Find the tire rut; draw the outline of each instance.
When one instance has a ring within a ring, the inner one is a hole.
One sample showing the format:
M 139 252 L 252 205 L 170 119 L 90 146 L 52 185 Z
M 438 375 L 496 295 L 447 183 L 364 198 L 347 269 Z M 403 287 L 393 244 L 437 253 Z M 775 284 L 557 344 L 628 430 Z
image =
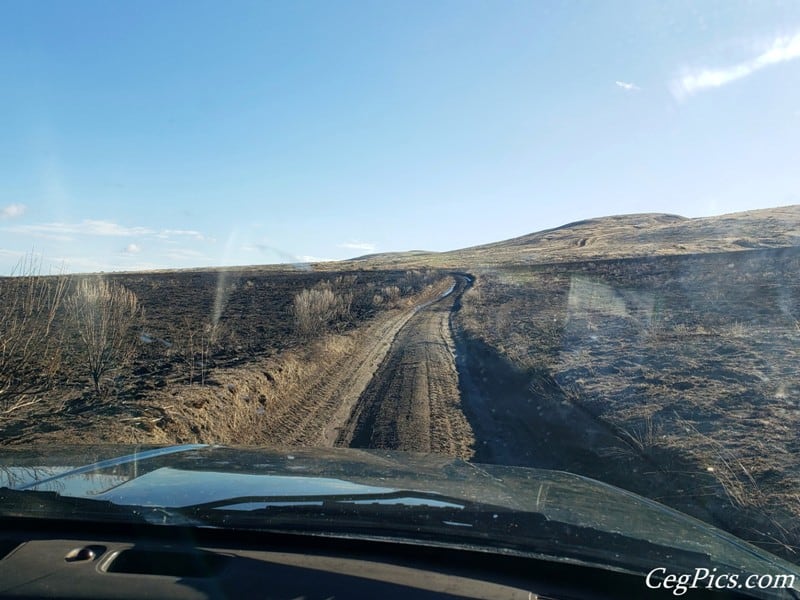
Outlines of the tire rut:
M 388 316 L 358 332 L 351 341 L 353 350 L 306 377 L 306 382 L 299 392 L 291 393 L 291 400 L 277 407 L 265 435 L 275 443 L 282 446 L 307 447 L 334 446 L 342 428 L 348 421 L 359 398 L 392 345 L 398 333 L 410 319 L 414 318 L 418 312 L 440 297 L 435 295 L 434 299 Z M 440 295 L 445 287 L 438 287 Z
M 453 339 L 450 328 L 450 314 L 465 285 L 464 279 L 458 276 L 451 292 L 444 297 L 418 310 L 416 314 L 403 325 L 375 374 L 360 396 L 347 423 L 336 440 L 336 445 L 363 448 L 378 448 L 422 452 L 432 452 L 458 456 L 467 459 L 472 456 L 474 440 L 473 432 L 461 408 Z
M 391 341 L 412 314 L 407 313 L 388 320 L 370 332 L 369 342 L 359 350 L 358 355 L 344 364 L 339 363 L 331 365 L 320 374 L 316 382 L 307 389 L 298 400 L 286 408 L 278 419 L 278 434 L 286 444 L 294 446 L 332 446 L 338 434 L 337 424 L 345 422 L 360 394 L 372 376 L 376 367 L 390 347 Z

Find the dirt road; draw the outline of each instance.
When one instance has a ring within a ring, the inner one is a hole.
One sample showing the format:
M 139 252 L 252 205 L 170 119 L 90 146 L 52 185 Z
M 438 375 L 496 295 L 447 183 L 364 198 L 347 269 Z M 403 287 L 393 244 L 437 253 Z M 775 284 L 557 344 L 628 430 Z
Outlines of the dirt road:
M 398 333 L 416 313 L 409 309 L 373 324 L 360 333 L 354 343 L 353 351 L 344 355 L 313 376 L 310 385 L 305 385 L 292 402 L 287 404 L 270 432 L 270 437 L 283 443 L 296 446 L 334 446 L 343 426 L 347 423 L 362 393 L 374 376 L 379 365 L 389 351 Z
M 457 277 L 452 289 L 443 297 L 419 309 L 401 328 L 375 374 L 357 401 L 348 420 L 337 437 L 336 445 L 365 448 L 383 448 L 410 451 L 444 453 L 470 459 L 474 440 L 472 430 L 460 405 L 458 374 L 456 370 L 454 345 L 450 329 L 451 312 L 466 283 L 463 278 Z

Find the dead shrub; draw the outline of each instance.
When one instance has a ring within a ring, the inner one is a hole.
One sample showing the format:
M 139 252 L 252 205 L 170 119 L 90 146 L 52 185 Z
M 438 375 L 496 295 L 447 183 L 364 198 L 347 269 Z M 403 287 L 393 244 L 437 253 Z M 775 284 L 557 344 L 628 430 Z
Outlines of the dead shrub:
M 332 324 L 345 322 L 349 316 L 352 299 L 352 294 L 346 293 L 335 293 L 330 282 L 323 282 L 312 288 L 303 290 L 294 296 L 292 309 L 296 328 L 299 334 L 304 337 L 313 337 L 323 334 Z
M 107 377 L 117 372 L 132 361 L 136 347 L 136 338 L 133 334 L 133 329 L 138 323 L 142 312 L 135 294 L 123 286 L 100 279 L 83 279 L 78 282 L 75 290 L 67 299 L 66 306 L 70 321 L 79 339 L 80 357 L 92 381 L 94 391 L 99 399 L 105 394 L 104 381 Z
M 401 297 L 401 292 L 399 286 L 385 286 L 381 291 L 383 296 L 388 304 L 393 307 L 396 307 Z
M 54 377 L 60 366 L 62 351 L 60 341 L 54 333 L 54 321 L 63 299 L 66 282 L 65 276 L 41 276 L 39 263 L 31 254 L 22 260 L 10 277 L 0 283 L 0 411 L 5 414 L 37 402 L 36 397 L 52 388 Z
M 185 365 L 186 371 L 187 383 L 191 385 L 197 382 L 203 387 L 207 382 L 210 364 L 210 359 L 213 349 L 218 345 L 222 329 L 220 325 L 214 326 L 209 322 L 192 323 L 189 319 L 184 318 L 182 334 L 183 341 L 179 349 L 179 355 Z

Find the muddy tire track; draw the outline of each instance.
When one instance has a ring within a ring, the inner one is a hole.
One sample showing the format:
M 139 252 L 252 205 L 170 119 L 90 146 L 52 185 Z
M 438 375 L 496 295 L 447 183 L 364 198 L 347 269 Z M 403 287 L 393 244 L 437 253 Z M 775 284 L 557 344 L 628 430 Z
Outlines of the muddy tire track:
M 455 364 L 455 350 L 450 328 L 450 314 L 466 283 L 464 278 L 456 277 L 452 291 L 446 296 L 420 309 L 400 330 L 375 375 L 359 398 L 348 422 L 339 434 L 336 445 L 363 448 L 382 448 L 407 451 L 432 452 L 470 458 L 474 441 L 472 430 L 461 408 L 458 375 Z
M 362 337 L 366 343 L 359 349 L 357 357 L 353 357 L 345 363 L 337 363 L 329 366 L 305 392 L 302 398 L 284 413 L 281 423 L 285 439 L 289 444 L 297 446 L 332 446 L 338 435 L 338 425 L 346 421 L 360 394 L 372 377 L 377 366 L 389 349 L 396 334 L 413 314 L 410 312 L 396 316 L 379 324 Z
M 330 447 L 334 445 L 343 427 L 348 421 L 360 396 L 371 380 L 399 332 L 407 322 L 415 316 L 420 307 L 428 306 L 429 301 L 416 307 L 398 311 L 372 324 L 358 332 L 354 340 L 354 351 L 320 369 L 307 379 L 296 394 L 292 394 L 292 401 L 285 403 L 274 417 L 266 434 L 271 441 L 281 445 L 303 447 L 321 446 Z M 446 288 L 439 286 L 438 297 Z

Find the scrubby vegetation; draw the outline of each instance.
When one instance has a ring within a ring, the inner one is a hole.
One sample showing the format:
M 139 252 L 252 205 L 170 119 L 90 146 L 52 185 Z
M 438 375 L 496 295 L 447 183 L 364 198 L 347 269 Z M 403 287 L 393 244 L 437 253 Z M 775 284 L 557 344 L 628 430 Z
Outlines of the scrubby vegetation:
M 101 280 L 81 279 L 67 300 L 65 305 L 67 320 L 77 337 L 77 342 L 74 349 L 78 363 L 83 365 L 91 379 L 95 394 L 100 398 L 106 394 L 105 379 L 123 369 L 131 362 L 136 350 L 134 330 L 138 326 L 141 315 L 141 308 L 135 294 L 118 283 Z
M 0 443 L 23 442 L 46 431 L 63 431 L 62 442 L 78 442 L 75 415 L 118 415 L 117 423 L 127 420 L 157 440 L 177 441 L 162 429 L 175 421 L 163 404 L 164 395 L 180 394 L 176 410 L 194 406 L 199 421 L 222 386 L 233 400 L 257 401 L 264 393 L 245 394 L 223 374 L 237 368 L 242 378 L 248 369 L 261 372 L 268 359 L 271 365 L 293 364 L 292 369 L 310 375 L 314 370 L 300 366 L 294 349 L 302 350 L 305 362 L 326 364 L 329 358 L 339 356 L 333 347 L 347 348 L 353 343 L 328 339 L 320 349 L 315 343 L 330 335 L 353 332 L 388 311 L 409 306 L 443 276 L 433 270 L 326 273 L 281 269 L 230 270 L 137 274 L 42 276 L 31 261 L 23 264 L 17 276 L 0 279 L 0 412 Z M 255 409 L 233 404 L 225 419 L 240 425 L 209 427 L 207 435 L 218 441 L 250 439 L 265 442 L 255 430 L 249 438 L 235 434 L 245 426 L 256 429 Z M 271 385 L 277 376 L 267 371 L 264 385 Z M 109 432 L 107 441 L 115 441 L 115 433 Z M 224 414 L 225 399 L 218 409 Z
M 63 300 L 66 284 L 66 277 L 42 277 L 39 264 L 31 255 L 19 264 L 13 277 L 5 280 L 0 287 L 0 415 L 6 415 L 38 402 L 41 396 L 53 388 L 55 376 L 61 367 L 62 349 L 59 337 L 53 325 Z
M 800 250 L 783 249 L 673 257 L 598 261 L 493 269 L 480 272 L 473 288 L 464 297 L 459 323 L 476 356 L 487 353 L 527 385 L 527 393 L 518 399 L 518 418 L 529 419 L 533 429 L 548 422 L 537 410 L 587 416 L 594 430 L 613 434 L 601 444 L 586 430 L 575 434 L 586 438 L 589 452 L 582 461 L 575 461 L 576 452 L 563 453 L 563 463 L 548 465 L 573 470 L 626 487 L 720 524 L 787 556 L 794 556 L 800 544 L 800 457 L 797 434 L 800 423 L 800 372 L 800 333 L 795 325 L 800 314 Z M 535 465 L 538 457 L 518 453 L 524 462 Z M 517 445 L 522 450 L 529 442 L 520 440 Z M 496 398 L 499 412 L 504 400 Z

